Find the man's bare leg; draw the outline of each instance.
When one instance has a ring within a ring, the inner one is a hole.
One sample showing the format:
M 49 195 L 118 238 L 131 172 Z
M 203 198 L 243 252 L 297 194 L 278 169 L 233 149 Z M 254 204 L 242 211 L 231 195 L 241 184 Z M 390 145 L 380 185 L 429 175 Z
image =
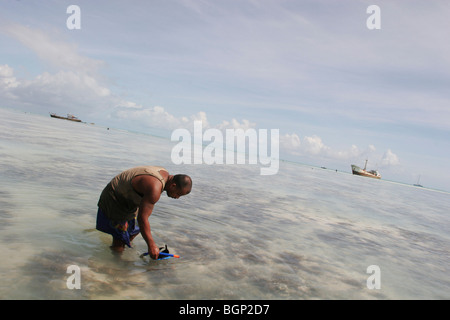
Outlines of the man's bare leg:
M 114 239 L 113 237 L 113 241 L 112 244 L 110 248 L 115 252 L 117 253 L 121 253 L 123 252 L 125 247 L 125 243 L 122 241 L 118 239 Z
M 130 237 L 130 244 L 132 242 L 135 237 L 139 234 L 139 232 L 135 234 Z
M 114 251 L 118 253 L 122 253 L 124 251 L 125 247 L 125 243 L 121 240 L 113 238 L 113 240 L 112 244 L 110 248 Z M 130 237 L 130 244 L 133 240 L 139 233 L 136 233 Z

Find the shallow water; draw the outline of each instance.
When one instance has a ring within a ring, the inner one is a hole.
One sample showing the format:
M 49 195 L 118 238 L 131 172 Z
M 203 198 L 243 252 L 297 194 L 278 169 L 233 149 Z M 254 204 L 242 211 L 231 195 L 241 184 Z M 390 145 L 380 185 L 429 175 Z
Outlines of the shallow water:
M 272 176 L 260 176 L 258 165 L 174 165 L 169 158 L 173 143 L 166 139 L 88 124 L 76 123 L 8 110 L 0 109 L 0 237 L 3 249 L 0 264 L 0 299 L 418 299 L 450 299 L 450 194 L 381 180 L 374 180 L 343 173 L 281 161 L 279 173 Z M 194 187 L 190 195 L 174 200 L 163 195 L 150 219 L 155 240 L 161 245 L 165 244 L 182 258 L 156 261 L 138 257 L 147 249 L 144 240 L 138 235 L 132 247 L 119 256 L 112 254 L 109 248 L 111 237 L 95 230 L 97 203 L 101 190 L 112 177 L 124 169 L 143 164 L 163 165 L 172 173 L 187 173 L 193 177 Z M 67 289 L 68 265 L 78 265 L 81 270 L 81 289 Z M 367 267 L 376 264 L 380 269 L 381 289 L 367 288 Z

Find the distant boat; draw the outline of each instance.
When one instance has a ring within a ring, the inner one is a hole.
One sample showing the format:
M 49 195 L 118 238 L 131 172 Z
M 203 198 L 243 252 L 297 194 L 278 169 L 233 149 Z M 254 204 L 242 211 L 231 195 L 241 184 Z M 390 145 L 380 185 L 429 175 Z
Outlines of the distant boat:
M 419 183 L 420 181 L 420 175 L 416 184 L 414 184 L 414 186 L 421 187 L 422 187 L 424 186 Z
M 54 118 L 62 119 L 67 120 L 78 122 L 82 122 L 82 121 L 73 115 L 69 114 L 67 114 L 67 117 L 59 116 L 54 113 L 51 113 L 50 116 Z
M 381 179 L 381 175 L 378 171 L 374 170 L 367 171 L 366 169 L 368 160 L 366 160 L 365 164 L 364 169 L 362 169 L 359 167 L 355 165 L 351 165 L 353 174 L 377 179 Z

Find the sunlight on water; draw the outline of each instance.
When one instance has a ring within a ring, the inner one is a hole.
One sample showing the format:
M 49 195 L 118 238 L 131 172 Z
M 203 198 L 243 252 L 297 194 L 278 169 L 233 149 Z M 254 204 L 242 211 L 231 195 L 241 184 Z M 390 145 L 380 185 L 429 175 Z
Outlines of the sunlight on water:
M 450 194 L 285 162 L 281 162 L 279 173 L 273 176 L 259 176 L 259 167 L 250 165 L 196 165 L 174 166 L 169 158 L 173 142 L 152 136 L 0 109 L 0 235 L 3 247 L 0 265 L 0 299 L 415 299 L 450 299 L 450 280 L 448 262 L 450 258 Z M 165 244 L 182 258 L 157 261 L 139 257 L 147 248 L 141 236 L 120 256 L 112 254 L 109 248 L 111 237 L 94 229 L 99 193 L 113 176 L 125 169 L 142 164 L 163 165 L 172 173 L 187 173 L 193 177 L 194 185 L 190 195 L 174 200 L 163 195 L 150 219 L 155 240 L 161 245 Z M 81 289 L 69 290 L 66 283 L 69 276 L 66 272 L 69 265 L 78 265 L 81 270 Z M 366 284 L 369 275 L 366 271 L 369 265 L 379 265 L 381 272 L 381 289 L 368 289 Z

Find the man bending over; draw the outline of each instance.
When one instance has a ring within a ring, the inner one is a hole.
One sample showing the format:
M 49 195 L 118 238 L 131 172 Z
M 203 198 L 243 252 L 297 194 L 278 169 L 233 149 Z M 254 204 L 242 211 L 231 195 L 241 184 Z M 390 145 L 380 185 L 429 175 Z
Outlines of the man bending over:
M 112 249 L 118 252 L 122 252 L 126 245 L 131 248 L 131 242 L 140 232 L 148 245 L 148 253 L 153 259 L 157 259 L 159 254 L 159 249 L 153 239 L 151 232 L 150 224 L 148 220 L 153 210 L 154 206 L 159 199 L 163 191 L 166 191 L 167 195 L 172 198 L 177 199 L 181 196 L 189 194 L 192 187 L 192 181 L 190 177 L 184 174 L 170 175 L 168 171 L 162 167 L 154 166 L 141 166 L 129 169 L 117 175 L 106 185 L 101 194 L 98 203 L 97 223 L 96 228 L 113 236 Z

